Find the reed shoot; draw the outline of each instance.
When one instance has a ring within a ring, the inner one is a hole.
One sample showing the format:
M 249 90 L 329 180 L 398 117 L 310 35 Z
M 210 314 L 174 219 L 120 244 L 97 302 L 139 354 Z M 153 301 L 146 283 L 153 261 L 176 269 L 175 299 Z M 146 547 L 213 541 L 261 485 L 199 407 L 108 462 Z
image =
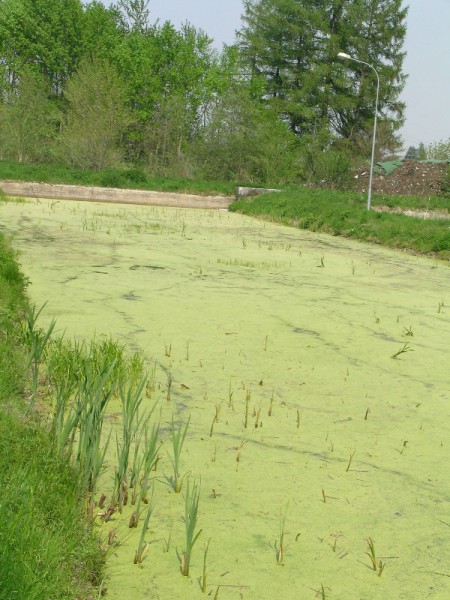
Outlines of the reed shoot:
M 288 505 L 290 503 L 286 503 L 284 514 L 280 507 L 279 535 L 279 540 L 275 541 L 276 556 L 277 564 L 282 565 L 284 560 L 285 543 L 284 542 L 285 532 L 285 528 L 287 515 Z
M 168 479 L 171 486 L 177 494 L 181 491 L 183 480 L 185 476 L 182 477 L 180 473 L 180 458 L 182 449 L 188 429 L 190 421 L 190 416 L 185 425 L 180 421 L 176 427 L 172 419 L 172 450 L 173 456 L 170 457 L 173 468 L 173 476 Z
M 141 533 L 138 547 L 135 553 L 134 564 L 138 564 L 142 563 L 148 551 L 149 543 L 145 543 L 145 539 L 149 524 L 150 519 L 154 508 L 153 501 L 148 506 Z
M 199 500 L 200 496 L 200 488 L 194 481 L 191 489 L 189 479 L 187 483 L 185 502 L 185 513 L 184 517 L 185 529 L 185 548 L 181 554 L 180 565 L 182 576 L 188 576 L 191 562 L 192 550 L 197 540 L 201 533 L 201 530 L 197 530 Z

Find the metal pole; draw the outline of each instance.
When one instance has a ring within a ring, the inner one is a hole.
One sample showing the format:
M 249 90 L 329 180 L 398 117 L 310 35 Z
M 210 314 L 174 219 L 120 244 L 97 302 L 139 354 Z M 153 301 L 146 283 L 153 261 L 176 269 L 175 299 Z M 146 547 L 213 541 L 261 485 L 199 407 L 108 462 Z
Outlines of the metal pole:
M 378 107 L 379 95 L 380 81 L 378 73 L 374 66 L 364 61 L 354 58 L 347 54 L 343 53 L 339 53 L 337 57 L 343 58 L 357 62 L 365 65 L 369 67 L 374 71 L 377 78 L 377 84 L 376 97 L 375 108 L 374 123 L 372 144 L 371 161 L 370 167 L 369 182 L 367 204 L 367 210 L 370 211 L 371 207 L 372 185 L 373 174 L 375 155 L 377 121 Z

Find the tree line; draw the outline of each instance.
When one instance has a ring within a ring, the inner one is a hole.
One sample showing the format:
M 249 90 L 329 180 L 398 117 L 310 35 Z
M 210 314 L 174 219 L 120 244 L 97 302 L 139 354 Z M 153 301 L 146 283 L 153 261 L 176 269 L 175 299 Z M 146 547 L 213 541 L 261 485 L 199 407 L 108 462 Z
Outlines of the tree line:
M 131 164 L 158 175 L 277 183 L 313 179 L 338 180 L 346 175 L 351 164 L 368 158 L 373 125 L 376 78 L 372 69 L 353 61 L 341 62 L 337 57 L 339 50 L 374 66 L 382 79 L 379 102 L 378 155 L 393 153 L 399 146 L 398 131 L 403 122 L 404 104 L 398 99 L 405 82 L 403 65 L 407 10 L 400 0 L 243 0 L 242 26 L 234 44 L 217 51 L 207 33 L 186 22 L 178 31 L 170 22 L 152 22 L 150 0 L 120 0 L 108 8 L 97 0 L 84 4 L 79 0 L 0 0 L 0 159 L 30 162 L 60 162 L 77 167 L 92 169 Z

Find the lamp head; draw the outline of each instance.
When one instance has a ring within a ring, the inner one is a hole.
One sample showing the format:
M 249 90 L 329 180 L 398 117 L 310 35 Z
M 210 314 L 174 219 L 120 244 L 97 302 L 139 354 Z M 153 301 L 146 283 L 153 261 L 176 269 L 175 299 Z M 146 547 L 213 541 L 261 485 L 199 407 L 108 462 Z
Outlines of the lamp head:
M 337 56 L 340 58 L 348 59 L 352 59 L 353 58 L 349 55 L 343 52 L 339 52 Z

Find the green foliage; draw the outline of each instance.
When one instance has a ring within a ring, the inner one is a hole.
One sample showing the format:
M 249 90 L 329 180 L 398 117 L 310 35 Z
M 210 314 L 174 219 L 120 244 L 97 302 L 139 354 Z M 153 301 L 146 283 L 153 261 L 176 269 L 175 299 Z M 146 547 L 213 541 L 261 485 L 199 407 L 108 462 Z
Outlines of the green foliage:
M 2 571 L 0 598 L 6 600 L 14 597 L 35 600 L 47 600 L 51 598 L 68 598 L 66 591 L 70 590 L 70 597 L 87 597 L 88 586 L 92 583 L 99 583 L 102 559 L 96 542 L 87 526 L 83 525 L 79 497 L 79 484 L 77 474 L 53 455 L 47 436 L 37 428 L 25 424 L 11 415 L 0 411 L 0 483 L 2 490 L 0 517 L 0 560 Z
M 72 166 L 84 168 L 100 169 L 120 162 L 120 150 L 119 146 L 120 136 L 131 122 L 131 118 L 125 104 L 125 96 L 122 84 L 114 68 L 104 59 L 83 60 L 76 74 L 68 83 L 66 95 L 69 105 L 65 124 L 62 131 L 60 142 L 63 154 Z
M 405 160 L 418 160 L 419 158 L 419 149 L 413 146 L 410 146 L 405 154 Z
M 403 105 L 398 99 L 404 83 L 402 68 L 406 10 L 399 0 L 262 0 L 245 0 L 245 26 L 239 34 L 240 44 L 217 52 L 206 34 L 186 22 L 178 31 L 170 22 L 150 24 L 149 0 L 120 0 L 108 8 L 97 0 L 85 4 L 77 0 L 3 0 L 0 15 L 0 91 L 4 92 L 0 106 L 0 158 L 32 162 L 56 159 L 74 167 L 97 170 L 120 165 L 143 167 L 155 177 L 191 177 L 276 185 L 291 181 L 324 181 L 340 188 L 348 182 L 347 160 L 370 156 L 376 79 L 372 69 L 358 63 L 338 61 L 337 54 L 341 49 L 377 68 L 383 83 L 380 93 L 377 154 L 395 150 L 398 141 L 395 133 L 402 121 Z M 98 177 L 97 184 L 112 187 L 128 187 L 126 176 L 109 170 Z M 79 172 L 73 175 L 79 184 L 91 181 L 90 176 Z M 131 179 L 130 187 L 146 187 L 144 180 Z M 59 130 L 58 145 L 52 141 Z
M 148 8 L 149 0 L 118 0 L 117 7 L 121 12 L 123 20 L 126 24 L 129 31 L 145 34 L 148 28 L 150 12 Z
M 234 182 L 206 181 L 197 179 L 179 178 L 170 178 L 158 176 L 148 176 L 144 170 L 135 168 L 109 168 L 96 171 L 92 170 L 71 168 L 60 164 L 35 165 L 14 162 L 0 161 L 0 180 L 37 181 L 51 183 L 60 183 L 64 184 L 101 186 L 185 193 L 204 195 L 221 195 L 230 196 L 234 194 L 235 186 Z
M 407 10 L 402 7 L 401 0 L 381 0 L 375 3 L 371 0 L 327 0 L 320 2 L 313 0 L 245 0 L 244 26 L 239 34 L 240 48 L 252 73 L 264 77 L 266 88 L 262 97 L 268 100 L 290 124 L 291 128 L 300 135 L 316 135 L 326 132 L 334 132 L 351 142 L 373 128 L 376 77 L 372 69 L 357 63 L 342 64 L 336 56 L 341 50 L 376 67 L 383 82 L 379 100 L 379 112 L 392 134 L 401 125 L 404 106 L 398 99 L 406 78 L 402 72 L 403 54 L 401 50 L 406 30 L 405 21 Z
M 446 140 L 442 140 L 430 143 L 425 149 L 427 159 L 444 160 L 450 160 L 450 138 Z
M 83 20 L 83 55 L 91 59 L 98 57 L 110 60 L 116 50 L 117 46 L 121 44 L 125 34 L 125 28 L 121 20 L 119 11 L 114 7 L 106 8 L 99 0 L 94 0 L 86 5 L 84 9 Z
M 18 266 L 16 257 L 6 242 L 2 234 L 0 233 L 0 369 L 0 410 L 20 393 L 25 376 L 24 367 L 25 360 L 24 351 L 15 343 L 20 335 L 20 325 L 17 315 L 22 313 L 26 309 L 27 303 L 24 293 L 26 288 L 27 282 Z
M 334 187 L 345 189 L 351 188 L 353 184 L 351 169 L 351 163 L 348 152 L 340 149 L 338 144 L 336 148 L 331 146 L 323 150 L 323 140 L 318 136 L 304 136 L 301 141 L 301 169 L 302 179 L 308 182 L 320 186 L 329 188 Z
M 28 68 L 24 68 L 19 80 L 15 86 L 7 89 L 0 104 L 0 155 L 7 159 L 29 162 L 40 162 L 51 159 L 52 144 L 56 136 L 59 113 L 54 101 L 49 100 L 49 89 L 43 78 Z
M 11 85 L 15 86 L 19 82 L 25 65 L 29 65 L 44 77 L 55 95 L 60 95 L 66 81 L 74 72 L 82 51 L 82 29 L 83 7 L 81 0 L 5 0 L 1 3 L 0 18 L 0 47 L 2 54 L 2 64 L 4 68 L 4 81 L 1 87 L 5 89 Z
M 194 480 L 192 484 L 192 489 L 190 486 L 190 480 L 188 480 L 187 485 L 185 499 L 185 514 L 184 518 L 185 528 L 185 546 L 180 558 L 180 569 L 183 576 L 189 576 L 190 567 L 193 547 L 195 543 L 200 535 L 202 530 L 197 530 L 199 501 L 200 497 L 200 485 Z
M 269 182 L 280 183 L 296 179 L 298 166 L 297 155 L 297 141 L 294 135 L 273 109 L 252 98 L 248 90 L 240 88 L 230 91 L 217 104 L 212 111 L 210 123 L 206 127 L 203 135 L 198 141 L 195 148 L 196 157 L 206 177 L 213 179 L 223 178 L 243 181 L 265 183 Z
M 333 190 L 319 190 L 299 188 L 293 188 L 285 193 L 269 194 L 255 197 L 252 201 L 239 201 L 232 204 L 229 210 L 282 222 L 303 229 L 343 236 L 425 254 L 433 255 L 444 260 L 450 260 L 450 232 L 447 220 L 426 220 L 408 217 L 401 214 L 383 213 L 365 210 L 365 196 L 356 193 Z M 436 199 L 436 204 L 444 205 L 449 202 L 442 199 Z M 423 205 L 428 198 L 416 199 L 416 203 Z M 373 202 L 374 206 L 381 201 L 374 198 Z M 409 197 L 410 206 L 414 204 L 414 199 Z M 382 203 L 387 200 L 384 196 Z
M 48 435 L 30 420 L 24 421 L 20 415 L 23 411 L 22 399 L 24 380 L 25 351 L 20 342 L 20 315 L 27 305 L 25 293 L 26 282 L 17 265 L 16 258 L 0 233 L 0 484 L 2 491 L 0 503 L 0 558 L 1 570 L 0 599 L 25 598 L 32 600 L 60 599 L 70 597 L 89 598 L 91 586 L 98 584 L 101 576 L 103 558 L 91 530 L 83 524 L 78 473 L 69 467 L 66 461 L 56 457 Z

